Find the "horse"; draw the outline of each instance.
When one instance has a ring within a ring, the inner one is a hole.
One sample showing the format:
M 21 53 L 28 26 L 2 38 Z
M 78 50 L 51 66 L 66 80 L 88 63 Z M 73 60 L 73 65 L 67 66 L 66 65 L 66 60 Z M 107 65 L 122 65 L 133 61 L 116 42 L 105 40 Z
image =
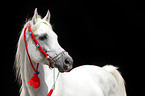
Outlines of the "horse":
M 20 96 L 126 96 L 125 83 L 125 82 L 119 71 L 117 69 L 119 68 L 112 66 L 114 65 L 106 65 L 102 67 L 101 67 L 94 65 L 83 65 L 72 69 L 73 65 L 73 60 L 71 56 L 59 45 L 56 33 L 54 32 L 50 23 L 50 14 L 49 9 L 45 17 L 43 19 L 39 14 L 38 16 L 37 7 L 34 12 L 34 16 L 31 19 L 27 21 L 22 30 L 18 41 L 16 54 L 15 61 L 16 76 L 21 87 L 20 90 Z

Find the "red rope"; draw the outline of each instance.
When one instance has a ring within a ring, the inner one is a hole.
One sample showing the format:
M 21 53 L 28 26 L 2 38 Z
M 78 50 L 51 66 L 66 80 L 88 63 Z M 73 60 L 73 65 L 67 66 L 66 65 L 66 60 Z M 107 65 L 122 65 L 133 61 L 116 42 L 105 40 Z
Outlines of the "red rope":
M 24 31 L 24 40 L 26 52 L 31 66 L 34 71 L 35 71 L 34 76 L 30 79 L 31 80 L 27 83 L 34 88 L 39 88 L 40 86 L 40 78 L 38 76 L 39 73 L 38 70 L 39 63 L 37 63 L 36 70 L 34 67 L 29 54 L 28 51 L 26 39 L 26 30 L 28 26 L 29 24 L 30 26 L 30 21 L 25 28 Z
M 30 21 L 26 26 L 24 30 L 24 40 L 26 52 L 30 63 L 32 68 L 36 73 L 38 71 L 36 70 L 35 69 L 33 65 L 30 57 L 28 51 L 26 39 L 26 30 L 28 26 L 29 24 L 30 26 Z M 38 65 L 38 64 L 37 63 L 37 65 Z
M 32 31 L 30 26 L 30 22 L 29 21 L 24 30 L 24 41 L 27 54 L 30 62 L 31 66 L 36 73 L 37 71 L 34 67 L 33 65 L 30 57 L 28 51 L 26 39 L 26 32 L 27 26 L 31 37 L 35 44 L 38 48 L 41 53 L 42 53 L 45 58 L 47 58 L 47 60 L 50 60 L 50 58 L 43 49 L 40 45 L 36 38 L 35 37 Z M 51 68 L 52 68 L 52 66 L 48 66 Z
M 53 89 L 51 89 L 47 95 L 47 96 L 51 96 L 53 92 Z
M 36 70 L 34 67 L 29 54 L 28 51 L 26 39 L 26 32 L 27 26 L 29 31 L 29 32 L 31 36 L 31 37 L 33 40 L 35 44 L 38 48 L 39 50 L 44 56 L 45 58 L 46 56 L 47 60 L 50 60 L 50 58 L 42 48 L 39 43 L 36 39 L 32 32 L 30 25 L 30 23 L 29 21 L 24 30 L 24 40 L 26 52 L 30 63 L 32 68 L 35 72 L 33 77 L 32 77 L 28 83 L 29 84 L 34 88 L 39 88 L 40 86 L 40 78 L 38 76 L 39 72 L 38 71 L 39 63 L 37 63 Z M 51 96 L 53 92 L 53 88 L 52 88 L 47 95 L 47 96 Z M 49 67 L 53 68 L 50 66 L 49 66 Z
M 47 58 L 48 61 L 50 58 L 43 49 L 40 45 L 36 38 L 35 37 L 31 29 L 30 24 L 29 22 L 28 26 L 29 32 L 31 36 L 31 37 L 33 40 L 35 44 L 38 48 L 39 50 L 43 55 L 43 56 Z

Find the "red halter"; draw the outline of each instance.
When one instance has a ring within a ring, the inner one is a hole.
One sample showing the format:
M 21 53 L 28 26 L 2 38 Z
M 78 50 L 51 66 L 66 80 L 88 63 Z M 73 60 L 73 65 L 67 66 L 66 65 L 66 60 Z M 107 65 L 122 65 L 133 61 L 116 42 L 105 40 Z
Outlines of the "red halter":
M 38 70 L 39 63 L 37 63 L 37 65 L 36 70 L 34 67 L 29 54 L 28 51 L 26 39 L 26 30 L 28 26 L 29 35 L 30 34 L 32 39 L 39 50 L 47 60 L 50 60 L 50 58 L 43 49 L 40 45 L 36 38 L 35 37 L 32 31 L 30 26 L 30 22 L 28 22 L 28 23 L 24 30 L 24 40 L 26 52 L 30 63 L 33 70 L 34 70 L 35 74 L 34 75 L 28 83 L 33 87 L 35 88 L 39 88 L 40 86 L 40 80 L 38 76 L 39 73 Z M 49 67 L 53 68 L 53 67 L 49 65 Z
M 36 72 L 36 71 L 31 61 L 31 59 L 28 52 L 26 38 L 26 30 L 28 26 L 28 30 L 31 37 L 35 44 L 39 50 L 47 60 L 50 60 L 50 58 L 43 49 L 35 37 L 31 29 L 30 22 L 28 22 L 28 23 L 24 30 L 24 41 L 27 54 L 31 65 L 34 71 Z M 53 67 L 49 65 L 50 68 L 54 68 Z
M 28 51 L 26 39 L 26 30 L 28 26 L 29 35 L 30 34 L 32 39 L 39 50 L 47 60 L 50 60 L 50 58 L 43 49 L 35 37 L 31 29 L 30 23 L 29 21 L 24 30 L 24 40 L 26 52 L 30 63 L 32 68 L 34 71 L 35 72 L 33 77 L 32 77 L 28 83 L 29 84 L 34 88 L 39 88 L 40 86 L 40 78 L 38 76 L 39 73 L 38 70 L 39 63 L 37 63 L 37 65 L 36 70 L 34 67 L 29 54 Z M 53 94 L 54 86 L 49 92 L 47 95 L 47 96 L 51 96 L 52 92 Z M 58 56 L 64 52 L 66 51 L 64 51 L 62 52 L 55 57 L 54 58 L 58 57 Z M 53 67 L 49 65 L 50 68 L 54 68 Z M 58 76 L 57 77 L 58 79 Z
M 25 37 L 26 30 L 28 26 L 28 29 L 32 39 L 37 47 L 38 47 L 39 50 L 44 55 L 45 58 L 47 58 L 48 61 L 50 58 L 42 48 L 37 40 L 35 37 L 31 29 L 31 27 L 30 27 L 30 22 L 27 25 L 24 31 L 24 41 L 26 39 L 26 36 Z M 26 43 L 26 42 L 25 43 Z M 26 44 L 25 45 L 26 45 Z

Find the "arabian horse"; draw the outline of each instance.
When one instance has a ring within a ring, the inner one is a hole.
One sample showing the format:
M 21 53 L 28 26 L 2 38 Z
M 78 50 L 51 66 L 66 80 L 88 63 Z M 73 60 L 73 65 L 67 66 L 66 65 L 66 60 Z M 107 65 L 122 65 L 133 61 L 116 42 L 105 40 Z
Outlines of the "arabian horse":
M 27 21 L 22 30 L 18 41 L 15 61 L 15 65 L 17 78 L 21 86 L 20 91 L 20 96 L 126 96 L 125 84 L 124 80 L 121 75 L 117 69 L 118 68 L 111 65 L 107 65 L 103 67 L 99 67 L 94 65 L 85 65 L 78 67 L 72 69 L 73 64 L 73 60 L 71 56 L 59 45 L 58 41 L 58 37 L 55 32 L 54 32 L 50 23 L 50 14 L 49 10 L 44 18 L 40 18 L 42 17 L 37 14 L 37 7 L 34 12 L 34 15 L 31 20 Z

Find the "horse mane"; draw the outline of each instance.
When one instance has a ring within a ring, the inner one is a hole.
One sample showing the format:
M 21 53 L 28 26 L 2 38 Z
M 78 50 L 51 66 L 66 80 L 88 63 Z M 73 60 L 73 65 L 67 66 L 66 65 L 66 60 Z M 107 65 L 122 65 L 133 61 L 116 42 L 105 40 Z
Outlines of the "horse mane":
M 16 72 L 16 79 L 18 82 L 20 86 L 22 82 L 21 82 L 21 65 L 22 65 L 23 61 L 22 61 L 22 58 L 25 58 L 25 56 L 21 54 L 25 53 L 24 46 L 23 46 L 23 41 L 22 38 L 23 38 L 23 31 L 24 31 L 24 29 L 26 26 L 27 25 L 28 21 L 26 23 L 24 26 L 21 32 L 20 32 L 20 37 L 19 37 L 18 43 L 17 43 L 17 51 L 16 51 L 16 55 L 15 55 L 15 63 L 14 63 L 15 72 Z M 23 47 L 22 47 L 23 46 Z
M 27 25 L 29 21 L 30 22 L 31 19 L 26 20 L 26 23 L 25 23 L 23 28 L 21 32 L 20 31 L 20 35 L 17 45 L 17 49 L 15 57 L 14 67 L 16 75 L 16 80 L 17 80 L 19 85 L 21 86 L 22 84 L 21 76 L 22 74 L 22 70 L 23 70 L 21 66 L 22 66 L 25 60 L 26 56 L 25 52 L 26 54 L 25 50 L 24 41 L 23 42 L 24 38 L 23 37 L 24 29 Z M 40 15 L 37 21 L 39 22 L 41 20 L 41 16 Z

